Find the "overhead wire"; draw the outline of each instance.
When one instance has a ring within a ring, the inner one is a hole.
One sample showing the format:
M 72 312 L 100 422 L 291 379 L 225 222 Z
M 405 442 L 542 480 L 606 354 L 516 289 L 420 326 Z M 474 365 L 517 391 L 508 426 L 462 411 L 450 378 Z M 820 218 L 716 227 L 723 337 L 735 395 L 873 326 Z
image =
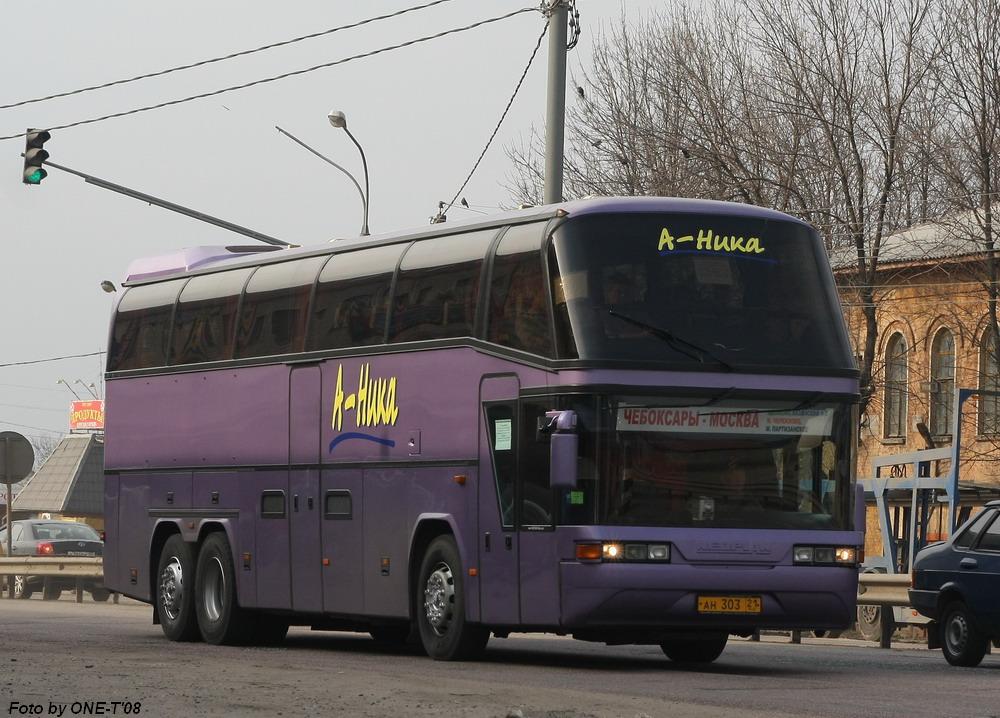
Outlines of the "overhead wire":
M 60 130 L 90 124 L 181 104 L 259 85 L 265 84 L 362 59 L 437 39 L 508 19 L 527 12 L 538 12 L 538 8 L 522 8 L 508 13 L 447 30 L 329 62 L 316 65 L 306 68 L 219 89 L 128 110 L 55 126 L 44 128 L 48 131 Z M 11 135 L 0 136 L 0 141 L 16 139 L 26 136 L 26 131 Z
M 16 362 L 0 363 L 0 368 L 38 364 L 69 359 L 92 357 L 104 354 L 103 351 L 94 352 L 53 357 L 41 359 L 21 361 Z
M 14 426 L 20 428 L 25 428 L 53 434 L 62 434 L 66 433 L 65 431 L 46 428 L 12 422 L 0 419 L 0 425 Z
M 439 217 L 445 215 L 454 205 L 477 169 L 496 136 L 512 105 L 534 61 L 549 26 L 549 19 L 545 24 L 526 65 L 494 129 L 479 156 L 470 171 L 450 202 L 443 208 L 439 209 Z
M 233 59 L 284 46 L 350 29 L 354 29 L 374 22 L 394 18 L 412 12 L 449 2 L 454 0 L 431 0 L 430 2 L 355 22 L 241 51 L 138 75 L 44 96 L 0 105 L 0 110 L 8 109 L 121 85 Z

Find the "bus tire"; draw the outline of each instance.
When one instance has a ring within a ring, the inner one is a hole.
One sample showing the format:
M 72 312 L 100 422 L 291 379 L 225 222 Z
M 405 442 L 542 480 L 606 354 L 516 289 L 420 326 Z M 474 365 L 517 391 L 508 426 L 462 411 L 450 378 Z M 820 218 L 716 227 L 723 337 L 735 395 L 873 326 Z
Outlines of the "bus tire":
M 660 644 L 662 651 L 671 661 L 686 663 L 710 663 L 716 660 L 723 652 L 728 640 L 728 634 L 719 634 L 697 639 L 674 639 L 665 641 Z
M 450 535 L 443 535 L 433 540 L 428 547 L 421 563 L 415 584 L 414 604 L 417 624 L 422 645 L 429 656 L 436 660 L 467 660 L 475 657 L 483 651 L 489 638 L 489 631 L 482 626 L 468 623 L 465 614 L 465 604 L 464 577 L 458 550 L 454 540 Z
M 91 592 L 92 600 L 96 602 L 107 602 L 110 597 L 110 592 L 108 589 L 98 588 L 94 588 Z
M 155 607 L 161 628 L 165 636 L 172 641 L 190 642 L 200 639 L 194 604 L 195 560 L 191 544 L 185 542 L 179 534 L 174 534 L 167 539 L 160 554 L 157 566 L 155 590 Z
M 238 645 L 248 643 L 254 639 L 252 617 L 238 605 L 236 589 L 236 577 L 229 542 L 223 532 L 213 532 L 205 539 L 199 552 L 195 574 L 195 606 L 199 630 L 204 641 L 214 645 Z
M 941 624 L 941 647 L 945 658 L 951 666 L 976 667 L 982 660 L 988 649 L 988 640 L 976 627 L 966 605 L 960 601 L 954 601 L 946 607 Z

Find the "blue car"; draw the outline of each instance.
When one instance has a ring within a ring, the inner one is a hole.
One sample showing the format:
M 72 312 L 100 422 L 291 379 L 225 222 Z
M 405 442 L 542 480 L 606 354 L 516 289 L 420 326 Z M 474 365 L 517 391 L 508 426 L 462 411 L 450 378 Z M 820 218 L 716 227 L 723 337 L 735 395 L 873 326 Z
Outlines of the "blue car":
M 911 606 L 932 620 L 928 628 L 928 647 L 940 647 L 948 663 L 958 666 L 977 666 L 990 649 L 990 641 L 1000 649 L 1000 517 L 1000 501 L 991 501 L 983 510 L 957 530 L 948 541 L 928 546 L 917 554 L 913 566 L 913 580 L 909 595 Z

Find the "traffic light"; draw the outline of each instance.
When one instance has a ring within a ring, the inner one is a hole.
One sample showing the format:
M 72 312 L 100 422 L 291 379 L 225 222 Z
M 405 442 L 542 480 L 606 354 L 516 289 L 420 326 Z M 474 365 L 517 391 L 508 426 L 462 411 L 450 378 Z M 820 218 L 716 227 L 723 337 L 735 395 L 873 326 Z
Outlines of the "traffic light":
M 26 133 L 26 142 L 24 154 L 24 166 L 22 182 L 29 185 L 38 185 L 47 175 L 47 171 L 41 167 L 50 154 L 43 147 L 44 143 L 49 140 L 51 136 L 49 132 L 44 130 L 37 130 L 29 128 Z

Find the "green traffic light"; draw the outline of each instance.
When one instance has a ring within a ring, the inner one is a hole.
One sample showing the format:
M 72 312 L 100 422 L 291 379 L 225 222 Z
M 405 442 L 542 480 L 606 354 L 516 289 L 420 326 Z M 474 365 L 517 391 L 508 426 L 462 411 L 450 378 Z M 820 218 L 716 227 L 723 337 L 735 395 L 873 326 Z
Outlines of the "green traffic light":
M 38 185 L 47 176 L 47 172 L 43 168 L 38 168 L 26 176 L 25 181 L 29 184 Z

